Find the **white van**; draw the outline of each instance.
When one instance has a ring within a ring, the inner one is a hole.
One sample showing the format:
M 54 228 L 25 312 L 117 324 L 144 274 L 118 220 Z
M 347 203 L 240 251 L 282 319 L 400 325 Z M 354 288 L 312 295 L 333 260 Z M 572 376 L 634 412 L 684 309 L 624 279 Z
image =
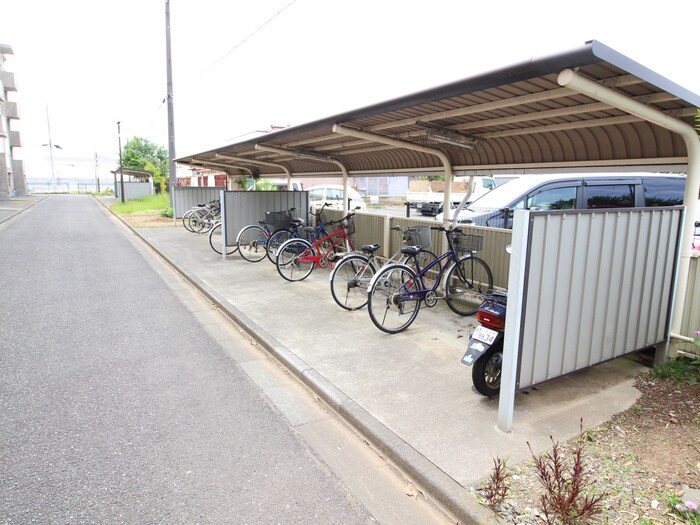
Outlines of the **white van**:
M 309 199 L 309 206 L 314 209 L 326 203 L 328 208 L 343 210 L 343 185 L 324 185 L 322 186 L 314 186 L 307 188 Z M 367 207 L 361 195 L 354 189 L 348 187 L 348 196 L 350 200 L 349 207 L 350 211 L 355 211 L 367 212 Z
M 578 173 L 576 174 L 524 175 L 500 185 L 472 203 L 460 212 L 458 222 L 501 228 L 512 228 L 513 209 L 553 210 L 668 206 L 683 205 L 686 177 L 682 175 L 639 173 Z M 439 214 L 436 219 L 442 222 L 444 214 Z

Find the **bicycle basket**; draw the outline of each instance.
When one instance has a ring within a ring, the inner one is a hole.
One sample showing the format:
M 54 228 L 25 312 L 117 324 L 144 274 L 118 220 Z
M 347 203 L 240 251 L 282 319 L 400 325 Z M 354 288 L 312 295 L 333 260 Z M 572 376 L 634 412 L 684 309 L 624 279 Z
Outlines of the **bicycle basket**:
M 404 238 L 408 246 L 419 245 L 425 250 L 431 249 L 432 245 L 432 238 L 431 231 L 429 226 L 414 226 L 409 228 L 404 233 Z
M 355 232 L 355 226 L 354 219 L 355 218 L 351 217 L 350 218 L 344 221 L 343 221 L 342 225 L 344 226 L 347 235 L 353 235 Z
M 265 223 L 266 223 L 277 228 L 289 228 L 291 224 L 291 219 L 290 215 L 286 212 L 280 211 L 275 212 L 265 211 Z
M 458 231 L 453 231 L 450 233 L 453 246 L 457 255 L 464 255 L 470 253 L 481 251 L 483 244 L 483 235 L 472 234 L 468 234 Z

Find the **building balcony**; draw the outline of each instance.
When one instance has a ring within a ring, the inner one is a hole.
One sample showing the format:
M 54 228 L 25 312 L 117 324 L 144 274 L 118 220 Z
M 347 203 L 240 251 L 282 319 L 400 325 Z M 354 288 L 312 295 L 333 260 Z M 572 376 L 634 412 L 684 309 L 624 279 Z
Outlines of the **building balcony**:
M 7 71 L 0 71 L 0 82 L 4 87 L 5 92 L 13 91 L 17 91 L 15 82 L 15 78 L 14 73 Z M 0 94 L 2 94 L 2 89 L 0 89 Z
M 20 132 L 15 130 L 10 130 L 9 133 L 9 144 L 11 148 L 14 147 L 21 147 L 22 145 Z
M 8 101 L 0 105 L 0 108 L 2 115 L 9 119 L 19 119 L 18 108 L 17 103 Z

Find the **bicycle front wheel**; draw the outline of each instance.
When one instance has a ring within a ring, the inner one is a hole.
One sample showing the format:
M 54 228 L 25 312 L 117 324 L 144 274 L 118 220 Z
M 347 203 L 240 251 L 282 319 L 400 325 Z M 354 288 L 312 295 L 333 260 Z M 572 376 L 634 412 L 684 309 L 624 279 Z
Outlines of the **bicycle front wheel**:
M 237 248 L 241 256 L 246 260 L 250 262 L 258 262 L 266 257 L 266 247 L 269 236 L 268 232 L 262 227 L 255 225 L 250 225 L 245 227 L 239 232 L 237 240 Z
M 220 222 L 219 222 L 210 230 L 209 235 L 209 243 L 212 249 L 218 254 L 222 254 L 222 226 Z M 237 250 L 237 246 L 226 246 L 226 254 L 229 255 L 233 254 Z
M 421 300 L 417 292 L 421 289 L 419 280 L 413 270 L 407 266 L 401 265 L 387 265 L 378 272 L 372 282 L 368 294 L 368 309 L 370 317 L 375 326 L 386 333 L 397 333 L 402 331 L 412 324 L 418 314 Z
M 445 284 L 447 305 L 451 310 L 460 315 L 467 316 L 474 315 L 482 302 L 485 294 L 493 288 L 493 279 L 491 271 L 487 264 L 482 259 L 467 255 L 460 258 L 454 266 L 448 272 Z
M 278 273 L 286 280 L 294 282 L 303 280 L 310 275 L 314 268 L 314 261 L 309 259 L 315 254 L 312 245 L 306 241 L 301 239 L 291 239 L 283 244 L 278 250 L 276 264 Z
M 272 264 L 276 264 L 277 251 L 283 243 L 292 238 L 293 236 L 292 232 L 288 229 L 279 229 L 272 233 L 272 234 L 268 240 L 266 248 L 266 254 L 268 258 Z
M 191 232 L 193 231 L 190 229 L 189 220 L 190 216 L 192 215 L 195 210 L 193 209 L 189 209 L 191 210 L 186 211 L 182 218 L 182 222 L 185 229 Z
M 376 272 L 374 265 L 366 256 L 358 254 L 352 254 L 344 257 L 337 263 L 330 276 L 330 285 L 332 297 L 338 305 L 347 310 L 354 310 L 362 308 L 367 304 L 368 298 L 367 294 L 370 281 Z
M 209 214 L 206 210 L 202 209 L 195 209 L 192 213 L 188 218 L 188 230 L 196 234 L 207 233 L 204 231 L 207 227 L 209 217 L 210 218 Z

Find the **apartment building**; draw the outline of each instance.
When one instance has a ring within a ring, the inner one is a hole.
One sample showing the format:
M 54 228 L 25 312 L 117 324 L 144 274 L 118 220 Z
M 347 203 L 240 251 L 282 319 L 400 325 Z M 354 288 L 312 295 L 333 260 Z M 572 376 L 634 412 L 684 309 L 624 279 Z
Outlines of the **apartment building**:
M 13 54 L 12 46 L 0 43 L 0 200 L 7 200 L 16 195 L 22 195 L 28 193 L 23 161 L 17 158 L 15 154 L 16 148 L 21 147 L 20 132 L 12 129 L 12 121 L 19 119 L 17 102 L 9 100 L 8 94 L 16 91 L 14 74 L 6 69 L 7 56 Z

